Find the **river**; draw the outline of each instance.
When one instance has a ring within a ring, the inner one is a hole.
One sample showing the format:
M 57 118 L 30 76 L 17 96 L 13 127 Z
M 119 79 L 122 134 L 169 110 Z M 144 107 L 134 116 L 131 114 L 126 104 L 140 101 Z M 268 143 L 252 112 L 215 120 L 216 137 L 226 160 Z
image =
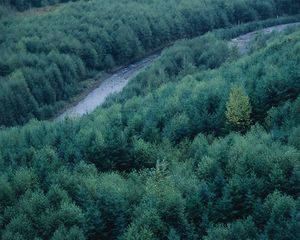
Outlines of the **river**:
M 104 103 L 106 98 L 111 94 L 120 92 L 127 84 L 130 80 L 136 76 L 148 66 L 152 64 L 155 60 L 159 58 L 160 54 L 154 54 L 147 57 L 142 60 L 127 67 L 121 69 L 100 83 L 100 85 L 89 93 L 84 99 L 79 102 L 74 106 L 68 109 L 57 118 L 57 120 L 62 120 L 68 117 L 78 117 L 82 116 L 91 112 Z M 282 31 L 289 27 L 298 25 L 300 27 L 300 23 L 292 23 L 290 24 L 279 25 L 248 33 L 231 40 L 229 44 L 237 46 L 239 50 L 243 53 L 247 53 L 247 47 L 252 40 L 260 33 L 269 33 L 273 31 Z
M 92 112 L 96 108 L 105 102 L 105 99 L 111 94 L 120 92 L 127 84 L 130 80 L 136 76 L 143 70 L 157 59 L 159 58 L 160 54 L 153 54 L 136 63 L 132 64 L 127 67 L 121 69 L 100 83 L 100 85 L 89 93 L 86 97 L 74 106 L 68 109 L 57 118 L 58 120 L 63 119 L 67 117 L 79 117 L 83 115 Z

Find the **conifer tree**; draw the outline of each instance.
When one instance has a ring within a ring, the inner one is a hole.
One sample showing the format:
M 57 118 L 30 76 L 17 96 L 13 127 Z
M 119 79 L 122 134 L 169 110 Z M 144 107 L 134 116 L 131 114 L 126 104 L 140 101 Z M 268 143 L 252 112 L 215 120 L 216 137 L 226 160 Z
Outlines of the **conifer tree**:
M 249 98 L 243 91 L 243 89 L 239 86 L 233 86 L 230 93 L 228 103 L 227 101 L 226 108 L 226 118 L 228 123 L 233 129 L 241 132 L 245 132 L 249 127 L 251 124 L 251 114 L 252 110 Z

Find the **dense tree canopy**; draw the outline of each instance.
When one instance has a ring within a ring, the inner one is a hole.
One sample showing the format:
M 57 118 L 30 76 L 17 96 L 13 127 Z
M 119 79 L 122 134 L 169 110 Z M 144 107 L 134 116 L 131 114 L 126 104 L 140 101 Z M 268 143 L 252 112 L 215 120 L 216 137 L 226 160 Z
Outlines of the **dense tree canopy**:
M 0 112 L 8 111 L 8 114 L 1 116 L 0 125 L 8 126 L 25 123 L 31 118 L 47 119 L 51 116 L 75 95 L 82 91 L 84 85 L 83 80 L 95 75 L 95 71 L 108 71 L 137 59 L 152 51 L 178 39 L 201 34 L 213 29 L 229 27 L 236 24 L 288 14 L 299 13 L 300 3 L 294 0 L 269 0 L 265 1 L 241 0 L 169 0 L 165 1 L 157 0 L 150 1 L 138 0 L 107 1 L 103 0 L 93 0 L 91 1 L 80 1 L 60 5 L 47 11 L 33 11 L 27 14 L 17 14 L 10 18 L 3 18 L 0 22 L 0 50 L 1 54 L 0 63 L 0 95 L 8 99 L 20 98 L 25 106 L 20 106 L 19 111 L 14 113 L 14 104 L 9 100 L 0 106 Z M 48 2 L 22 0 L 10 2 L 21 9 L 31 6 L 38 6 Z M 223 58 L 210 59 L 209 68 L 219 65 Z M 23 86 L 26 85 L 24 92 L 16 95 L 16 91 L 12 88 L 16 85 Z M 211 52 L 196 60 L 198 64 L 210 57 Z M 16 74 L 23 75 L 18 82 L 10 83 Z M 33 111 L 26 111 L 32 105 Z
M 121 239 L 125 240 L 146 239 L 273 239 L 277 240 L 300 239 L 300 176 L 299 172 L 300 156 L 300 94 L 300 31 L 272 35 L 262 47 L 256 42 L 256 47 L 250 55 L 240 56 L 220 38 L 210 34 L 191 40 L 182 41 L 163 53 L 159 60 L 130 83 L 123 93 L 111 98 L 104 107 L 81 119 L 58 122 L 43 122 L 33 121 L 21 127 L 0 130 L 0 239 Z M 248 95 L 252 110 L 252 127 L 243 134 L 234 131 L 226 125 L 226 106 L 232 86 L 243 86 L 242 96 Z M 21 88 L 17 83 L 12 89 L 22 88 L 22 96 L 28 97 L 24 73 L 18 72 L 11 77 L 22 82 Z M 59 76 L 59 65 L 51 66 Z M 56 52 L 52 52 L 51 59 L 55 59 Z
M 56 5 L 60 3 L 65 3 L 69 1 L 70 1 L 74 2 L 78 0 L 1 0 L 0 3 L 0 5 L 7 6 L 14 8 L 19 11 L 23 11 L 28 9 L 35 8 L 44 7 L 48 5 Z

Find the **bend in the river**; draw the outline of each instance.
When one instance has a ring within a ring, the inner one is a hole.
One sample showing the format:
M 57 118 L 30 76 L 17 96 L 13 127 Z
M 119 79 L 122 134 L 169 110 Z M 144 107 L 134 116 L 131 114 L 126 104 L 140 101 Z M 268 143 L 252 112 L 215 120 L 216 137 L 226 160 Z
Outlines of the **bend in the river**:
M 68 109 L 57 118 L 57 120 L 61 120 L 67 117 L 79 117 L 89 113 L 96 109 L 97 107 L 102 105 L 110 94 L 120 92 L 127 84 L 130 80 L 136 76 L 143 70 L 148 66 L 154 62 L 161 54 L 154 54 L 140 61 L 122 69 L 118 71 L 114 74 L 103 81 L 98 87 L 93 90 L 82 100 L 73 107 Z M 278 32 L 282 31 L 288 27 L 293 26 L 300 25 L 300 23 L 293 23 L 289 24 L 284 24 L 266 28 L 256 31 L 245 34 L 231 40 L 229 44 L 232 46 L 237 46 L 241 53 L 246 53 L 248 50 L 249 43 L 253 40 L 258 33 L 269 33 L 273 31 L 277 31 Z

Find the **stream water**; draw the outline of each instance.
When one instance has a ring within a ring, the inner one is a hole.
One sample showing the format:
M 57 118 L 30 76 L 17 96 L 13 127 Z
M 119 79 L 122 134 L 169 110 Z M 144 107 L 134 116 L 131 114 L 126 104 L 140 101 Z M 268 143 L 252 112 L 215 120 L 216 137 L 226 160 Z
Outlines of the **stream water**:
M 126 86 L 129 81 L 137 75 L 148 66 L 152 64 L 158 57 L 159 59 L 160 54 L 154 54 L 142 60 L 127 67 L 123 68 L 112 75 L 99 84 L 100 85 L 89 93 L 84 99 L 79 102 L 74 106 L 68 109 L 56 119 L 61 120 L 67 117 L 79 117 L 83 115 L 91 112 L 100 105 L 104 103 L 105 99 L 111 94 L 120 92 Z M 288 27 L 297 25 L 300 26 L 300 23 L 293 23 L 289 24 L 279 25 L 248 33 L 231 40 L 229 44 L 237 46 L 242 53 L 247 53 L 247 47 L 252 40 L 259 34 L 264 33 L 269 33 L 273 31 L 282 31 Z
M 101 82 L 99 86 L 91 91 L 86 97 L 74 106 L 68 109 L 56 119 L 63 119 L 67 117 L 79 117 L 83 115 L 91 112 L 100 105 L 104 103 L 105 99 L 111 94 L 120 92 L 127 84 L 130 80 L 136 76 L 144 69 L 155 61 L 161 54 L 156 54 L 149 56 L 138 62 L 130 65 L 116 72 L 111 76 L 106 79 L 102 82 Z

